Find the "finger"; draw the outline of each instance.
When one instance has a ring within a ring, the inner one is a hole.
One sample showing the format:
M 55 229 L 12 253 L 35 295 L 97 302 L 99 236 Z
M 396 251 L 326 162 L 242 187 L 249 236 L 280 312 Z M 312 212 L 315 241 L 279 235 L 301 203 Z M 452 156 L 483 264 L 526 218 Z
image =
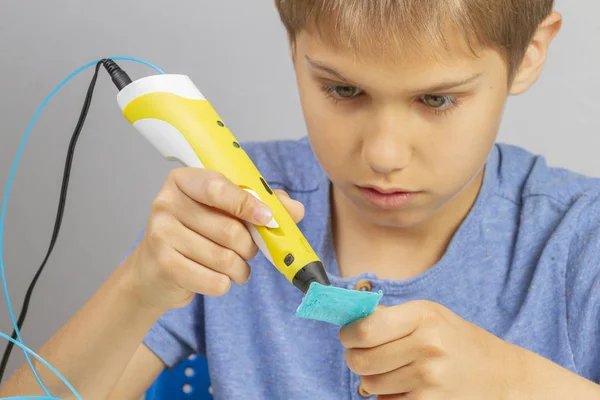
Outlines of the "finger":
M 173 181 L 181 191 L 196 201 L 221 210 L 235 217 L 249 222 L 256 225 L 266 225 L 272 220 L 272 212 L 268 206 L 246 191 L 236 185 L 219 173 L 218 172 L 192 168 L 181 168 L 172 171 L 172 177 Z
M 340 340 L 342 345 L 347 348 L 368 348 L 378 346 L 404 337 L 415 331 L 422 322 L 427 312 L 426 307 L 419 302 L 410 302 L 398 306 L 377 308 L 375 312 L 366 317 L 341 328 L 339 334 Z
M 240 220 L 233 217 L 211 207 L 199 203 L 184 195 L 182 195 L 175 199 L 170 211 L 184 226 L 198 234 L 211 240 L 217 244 L 230 249 L 234 251 L 245 260 L 249 260 L 255 257 L 258 251 L 258 247 L 253 240 L 251 235 L 247 228 Z
M 290 197 L 284 190 L 275 189 L 274 192 L 282 203 L 294 221 L 294 222 L 298 223 L 303 219 L 305 211 L 304 205 L 298 201 L 290 198 Z
M 405 395 L 419 388 L 422 383 L 420 379 L 419 372 L 413 365 L 409 365 L 390 372 L 378 375 L 366 376 L 361 377 L 361 383 L 363 388 L 369 393 L 375 395 L 379 395 L 378 399 L 383 398 L 381 395 L 392 395 L 397 396 L 401 394 Z M 402 398 L 404 397 L 389 397 L 389 399 Z
M 415 336 L 410 335 L 405 338 L 387 343 L 383 345 L 371 348 L 355 348 L 347 350 L 344 355 L 345 362 L 350 370 L 359 375 L 364 376 L 368 376 L 381 374 L 393 371 L 399 368 L 410 364 L 416 361 L 421 354 L 421 344 Z
M 177 251 L 190 260 L 229 277 L 237 284 L 241 285 L 248 281 L 250 274 L 250 268 L 247 262 L 243 259 L 234 251 L 219 245 L 209 239 L 194 232 L 182 225 L 177 231 L 177 236 L 172 239 L 174 243 L 173 246 Z
M 210 296 L 221 296 L 227 293 L 231 286 L 231 279 L 225 275 L 203 266 L 189 259 L 178 252 L 174 251 L 175 255 L 169 272 L 174 283 L 183 288 L 192 292 Z

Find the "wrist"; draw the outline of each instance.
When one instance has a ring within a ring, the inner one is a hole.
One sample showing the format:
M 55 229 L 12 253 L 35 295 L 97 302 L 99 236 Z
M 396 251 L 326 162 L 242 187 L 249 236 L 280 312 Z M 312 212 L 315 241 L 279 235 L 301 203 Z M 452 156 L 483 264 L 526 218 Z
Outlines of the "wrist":
M 556 400 L 568 398 L 585 399 L 600 398 L 600 386 L 589 380 L 567 369 L 536 353 L 512 344 L 508 344 L 509 348 L 507 351 L 506 364 L 504 365 L 505 377 L 501 399 L 506 400 L 538 399 L 551 400 Z
M 137 247 L 126 260 L 121 265 L 117 271 L 116 276 L 116 280 L 119 286 L 119 292 L 128 303 L 137 308 L 143 313 L 151 315 L 157 315 L 157 319 L 171 308 L 157 301 L 153 301 L 150 293 L 152 292 L 139 273 L 140 269 L 140 257 Z
M 529 371 L 531 370 L 529 353 L 523 349 L 511 343 L 505 342 L 506 348 L 502 355 L 503 362 L 501 366 L 502 370 L 501 374 L 502 378 L 502 384 L 501 382 L 502 392 L 500 398 L 502 400 L 512 400 L 523 399 L 523 394 L 528 392 L 528 379 L 530 375 Z

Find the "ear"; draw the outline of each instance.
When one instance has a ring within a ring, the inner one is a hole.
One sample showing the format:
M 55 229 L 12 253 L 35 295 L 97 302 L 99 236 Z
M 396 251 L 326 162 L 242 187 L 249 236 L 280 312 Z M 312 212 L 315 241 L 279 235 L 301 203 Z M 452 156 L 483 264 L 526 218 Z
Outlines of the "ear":
M 515 76 L 511 86 L 510 95 L 516 95 L 521 94 L 527 90 L 537 81 L 540 76 L 546 61 L 549 47 L 552 41 L 559 32 L 562 25 L 562 18 L 560 14 L 553 12 L 540 24 L 533 37 L 526 51 L 522 62 Z

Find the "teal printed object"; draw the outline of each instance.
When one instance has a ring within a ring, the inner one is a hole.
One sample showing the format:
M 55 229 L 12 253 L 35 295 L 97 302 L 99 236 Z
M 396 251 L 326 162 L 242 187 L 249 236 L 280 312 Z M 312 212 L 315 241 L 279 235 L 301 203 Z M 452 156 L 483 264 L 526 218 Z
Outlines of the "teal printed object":
M 380 301 L 383 295 L 382 291 L 374 292 L 367 292 L 352 290 L 331 286 L 325 286 L 313 281 L 310 286 L 296 312 L 296 316 L 300 318 L 317 320 L 341 326 L 349 324 L 357 320 L 365 317 L 374 312 Z

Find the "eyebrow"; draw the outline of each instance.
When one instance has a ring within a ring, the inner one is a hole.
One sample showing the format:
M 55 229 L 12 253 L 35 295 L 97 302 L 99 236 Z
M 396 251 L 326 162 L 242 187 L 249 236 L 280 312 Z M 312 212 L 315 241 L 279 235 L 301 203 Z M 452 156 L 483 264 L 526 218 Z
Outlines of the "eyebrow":
M 305 59 L 309 66 L 315 69 L 317 69 L 327 73 L 333 76 L 346 83 L 350 83 L 352 81 L 351 80 L 347 78 L 340 73 L 330 67 L 329 67 L 323 63 L 315 60 L 313 60 L 306 55 L 305 54 Z
M 427 88 L 415 90 L 419 92 L 438 92 L 463 86 L 476 81 L 484 74 L 481 73 L 477 73 L 462 80 L 442 82 Z M 311 68 L 320 70 L 333 76 L 346 83 L 352 83 L 352 81 L 337 71 L 319 61 L 313 60 L 305 55 L 305 59 Z
M 469 84 L 478 80 L 483 74 L 481 73 L 477 73 L 462 80 L 443 82 L 435 85 L 424 89 L 425 90 L 419 90 L 419 92 L 439 92 L 459 87 Z

